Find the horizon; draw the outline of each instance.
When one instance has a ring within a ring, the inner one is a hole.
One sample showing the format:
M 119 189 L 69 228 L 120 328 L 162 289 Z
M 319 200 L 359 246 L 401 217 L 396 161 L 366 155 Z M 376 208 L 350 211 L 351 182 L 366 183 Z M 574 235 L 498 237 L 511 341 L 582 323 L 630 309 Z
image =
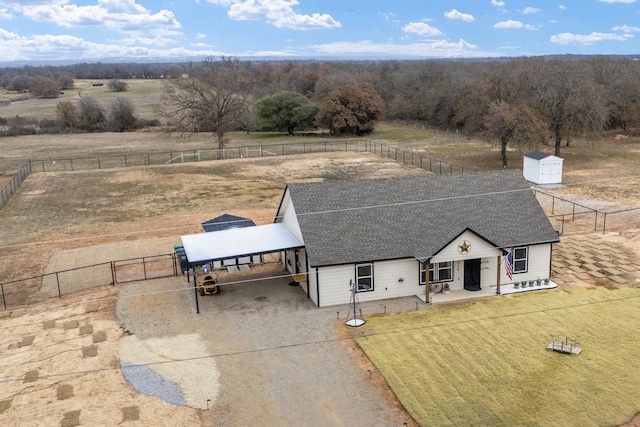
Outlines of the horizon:
M 633 56 L 639 53 L 635 39 L 640 30 L 640 3 L 636 0 L 566 0 L 552 5 L 534 6 L 521 0 L 484 0 L 473 2 L 458 0 L 405 0 L 399 3 L 379 0 L 188 0 L 182 2 L 141 0 L 56 0 L 0 1 L 0 43 L 3 53 L 0 64 L 29 64 L 46 65 L 94 62 L 117 63 L 169 63 L 199 61 L 212 57 L 229 56 L 252 60 L 348 61 L 355 60 L 497 59 L 538 56 Z

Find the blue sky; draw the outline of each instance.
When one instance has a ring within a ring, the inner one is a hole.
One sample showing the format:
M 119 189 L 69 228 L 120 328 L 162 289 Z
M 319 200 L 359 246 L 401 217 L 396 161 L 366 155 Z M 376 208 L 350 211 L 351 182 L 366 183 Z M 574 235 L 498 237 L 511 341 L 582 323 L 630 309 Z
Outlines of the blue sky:
M 213 56 L 252 56 L 257 58 L 386 59 L 461 57 L 466 58 L 558 54 L 638 54 L 640 31 L 640 0 L 465 0 L 174 0 L 34 0 L 0 1 L 0 61 L 41 62 L 71 61 L 76 62 L 113 61 L 198 60 Z

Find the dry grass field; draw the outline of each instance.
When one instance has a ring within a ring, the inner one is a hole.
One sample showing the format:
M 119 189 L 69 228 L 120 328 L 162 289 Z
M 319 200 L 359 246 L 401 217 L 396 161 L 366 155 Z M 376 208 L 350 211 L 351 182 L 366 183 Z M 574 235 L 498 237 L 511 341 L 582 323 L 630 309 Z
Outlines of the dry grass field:
M 56 105 L 62 101 L 76 101 L 81 97 L 92 97 L 106 109 L 111 101 L 118 97 L 130 99 L 135 107 L 135 115 L 140 118 L 151 119 L 155 117 L 152 107 L 160 100 L 162 80 L 148 80 L 134 79 L 124 80 L 128 85 L 127 91 L 121 92 L 113 92 L 108 90 L 108 80 L 85 80 L 79 79 L 74 82 L 74 88 L 64 90 L 63 94 L 54 99 L 40 99 L 32 98 L 27 94 L 4 91 L 0 91 L 0 116 L 5 118 L 17 116 L 41 119 L 56 119 Z M 94 86 L 94 84 L 102 84 L 102 86 Z
M 640 287 L 609 290 L 601 287 L 588 289 L 573 288 L 516 295 L 450 306 L 435 307 L 431 310 L 369 318 L 358 332 L 365 336 L 356 341 L 380 371 L 409 413 L 422 426 L 490 425 L 495 426 L 613 426 L 629 421 L 640 408 L 640 385 L 633 379 L 640 377 L 640 365 L 637 358 L 637 346 L 640 339 L 638 303 L 640 298 Z M 552 339 L 576 338 L 583 351 L 577 357 L 546 350 Z
M 638 324 L 633 309 L 636 289 L 619 289 L 620 302 L 605 302 L 612 294 L 566 288 L 548 297 L 523 295 L 427 311 L 425 319 L 391 316 L 366 323 L 372 332 L 403 329 L 379 335 L 397 343 L 395 352 L 372 336 L 359 342 L 385 376 L 406 408 L 424 425 L 439 421 L 457 424 L 456 412 L 472 420 L 489 420 L 506 426 L 513 420 L 531 424 L 551 399 L 542 389 L 567 400 L 566 406 L 580 409 L 578 420 L 590 420 L 591 425 L 608 425 L 627 421 L 640 406 L 625 398 L 602 401 L 612 418 L 597 418 L 575 403 L 579 398 L 589 403 L 602 398 L 604 393 L 640 395 L 640 390 L 632 389 L 625 376 L 614 370 L 605 383 L 579 381 L 576 372 L 587 376 L 586 369 L 597 370 L 610 356 L 613 364 L 637 370 L 638 364 L 630 355 L 638 338 L 633 335 L 613 335 L 626 326 Z M 133 242 L 149 242 L 159 238 L 179 242 L 179 235 L 199 231 L 200 222 L 226 212 L 249 217 L 257 223 L 271 223 L 286 183 L 340 178 L 354 179 L 421 174 L 425 172 L 376 155 L 344 152 L 256 159 L 244 159 L 94 171 L 33 173 L 0 214 L 0 282 L 44 273 L 58 254 L 79 254 L 67 259 L 69 265 L 83 265 L 92 260 L 83 258 L 82 248 L 108 243 L 114 245 L 113 257 L 126 258 L 126 249 Z M 550 192 L 590 204 L 605 204 L 610 210 L 640 205 L 640 140 L 629 138 L 609 138 L 596 144 L 579 140 L 563 150 L 565 187 Z M 170 139 L 152 131 L 127 134 L 36 136 L 0 139 L 0 176 L 8 177 L 29 159 L 54 158 L 203 148 L 212 146 L 210 135 L 199 135 L 189 140 Z M 473 169 L 495 169 L 500 167 L 497 147 L 427 130 L 404 128 L 382 124 L 371 139 Z M 584 344 L 586 357 L 564 359 L 543 349 L 549 334 L 579 335 Z M 231 134 L 230 146 L 282 144 L 314 139 L 257 134 Z M 382 360 L 403 357 L 397 350 L 407 337 L 423 344 L 419 358 L 414 347 L 406 347 L 403 371 L 391 370 Z M 457 397 L 451 401 L 433 391 L 431 382 L 417 375 L 414 363 L 423 364 L 440 382 L 437 387 L 445 388 Z M 616 238 L 637 239 L 640 235 L 640 226 L 631 221 L 626 229 L 616 233 Z M 411 396 L 426 392 L 435 395 L 418 400 L 432 410 L 426 416 L 416 409 Z M 551 380 L 569 377 L 581 392 L 559 387 Z M 521 167 L 522 150 L 509 151 L 510 167 Z M 117 327 L 105 324 L 111 341 L 120 337 Z M 156 253 L 168 253 L 173 249 L 170 244 L 149 248 Z M 614 340 L 622 341 L 618 354 L 607 354 L 606 342 L 615 351 Z M 465 367 L 482 359 L 482 371 L 474 372 Z M 461 385 L 489 400 L 473 400 Z M 25 301 L 39 289 L 20 290 Z M 45 318 L 23 317 L 29 324 L 40 324 Z M 405 330 L 408 321 L 423 325 L 415 330 Z M 61 313 L 51 317 L 81 316 L 83 312 Z M 595 325 L 604 313 L 614 320 Z M 502 381 L 487 382 L 502 371 Z M 185 417 L 197 421 L 197 414 L 184 412 Z M 82 387 L 79 380 L 73 391 L 78 396 Z M 10 327 L 24 329 L 15 318 Z M 579 425 L 558 421 L 556 425 Z M 450 361 L 454 355 L 461 363 Z

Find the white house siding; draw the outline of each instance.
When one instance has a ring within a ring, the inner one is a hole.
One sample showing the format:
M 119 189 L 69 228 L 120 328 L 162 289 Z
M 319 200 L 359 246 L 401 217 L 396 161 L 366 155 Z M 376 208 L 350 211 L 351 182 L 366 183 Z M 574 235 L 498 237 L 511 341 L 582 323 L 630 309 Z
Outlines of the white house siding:
M 539 245 L 532 245 L 528 246 L 528 269 L 526 273 L 513 274 L 513 280 L 509 279 L 506 274 L 504 267 L 504 261 L 501 267 L 501 284 L 509 283 L 541 279 L 550 278 L 550 274 L 551 244 L 543 244 Z
M 308 274 L 308 294 L 310 298 L 314 303 L 317 307 L 318 304 L 317 297 L 317 281 L 316 274 L 317 270 L 315 269 L 311 269 Z M 306 288 L 305 286 L 305 290 L 306 292 Z
M 373 263 L 373 270 L 374 290 L 367 292 L 358 292 L 358 300 L 362 302 L 376 300 L 418 295 L 424 296 L 425 286 L 419 286 L 419 262 L 414 259 L 403 259 L 405 260 L 383 261 Z M 350 285 L 350 280 L 355 281 L 355 264 L 341 266 L 319 267 L 320 306 L 326 306 L 344 304 L 348 304 L 351 296 Z
M 276 222 L 280 222 L 284 224 L 287 229 L 297 238 L 304 244 L 304 240 L 298 223 L 296 214 L 295 209 L 292 203 L 288 189 L 284 194 L 278 214 L 279 217 Z

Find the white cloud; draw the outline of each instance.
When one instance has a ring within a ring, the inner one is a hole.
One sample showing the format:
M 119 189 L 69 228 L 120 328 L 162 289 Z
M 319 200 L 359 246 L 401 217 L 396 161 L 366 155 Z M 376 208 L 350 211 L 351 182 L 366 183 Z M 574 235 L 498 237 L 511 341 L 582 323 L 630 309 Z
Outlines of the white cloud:
M 167 49 L 150 40 L 149 47 L 137 46 L 128 46 L 120 41 L 112 43 L 95 43 L 82 38 L 69 35 L 55 35 L 45 34 L 26 38 L 13 33 L 4 32 L 0 28 L 0 49 L 3 53 L 2 61 L 53 61 L 68 60 L 81 61 L 112 60 L 116 61 L 137 59 L 141 60 L 165 58 L 169 59 L 182 60 L 195 57 L 202 58 L 206 57 L 228 55 L 228 53 L 218 51 L 201 49 L 193 50 L 182 47 Z
M 69 4 L 65 1 L 59 1 L 54 4 L 34 1 L 30 2 L 22 2 L 13 6 L 15 11 L 36 22 L 50 22 L 66 28 L 93 26 L 98 26 L 132 36 L 137 34 L 141 35 L 178 35 L 181 27 L 174 14 L 168 10 L 162 10 L 156 13 L 152 13 L 134 0 L 98 0 L 98 4 L 83 6 Z
M 635 0 L 598 0 L 598 1 L 606 3 L 614 3 L 629 4 L 634 3 L 637 1 Z
M 497 29 L 519 29 L 534 30 L 537 29 L 533 26 L 529 24 L 525 24 L 520 21 L 512 20 L 506 20 L 508 21 L 503 21 L 496 23 L 493 27 Z
M 295 12 L 293 7 L 299 4 L 299 0 L 206 0 L 210 3 L 222 6 L 229 7 L 227 14 L 231 20 L 263 20 L 268 22 L 276 27 L 302 30 L 334 28 L 341 27 L 341 23 L 334 19 L 331 15 L 327 14 L 314 13 L 310 15 L 299 14 Z
M 407 24 L 403 27 L 403 32 L 411 34 L 416 34 L 422 36 L 435 36 L 443 34 L 440 30 L 427 24 L 428 23 L 424 22 L 411 22 Z
M 467 22 L 471 22 L 475 21 L 475 19 L 472 15 L 463 13 L 460 12 L 455 9 L 450 10 L 444 13 L 444 16 L 450 19 L 461 20 Z
M 533 7 L 527 7 L 522 10 L 523 15 L 524 14 L 533 14 L 537 13 L 541 11 L 541 9 Z
M 8 9 L 6 8 L 1 8 L 0 11 L 0 19 L 10 19 L 12 16 Z
M 567 6 L 563 5 L 559 5 L 559 9 L 562 10 L 566 10 L 568 9 Z
M 583 45 L 588 46 L 593 44 L 593 43 L 605 41 L 625 41 L 628 37 L 624 35 L 605 33 L 592 32 L 592 33 L 586 35 L 569 33 L 564 33 L 553 35 L 550 39 L 551 42 L 564 45 L 570 44 Z
M 197 39 L 202 39 L 207 37 L 207 35 L 202 33 L 197 33 L 196 36 Z
M 640 32 L 640 27 L 631 26 L 625 25 L 621 25 L 623 26 L 617 26 L 612 28 L 613 31 L 620 31 L 626 33 Z
M 443 40 L 422 43 L 402 44 L 384 43 L 380 44 L 369 41 L 351 42 L 338 42 L 311 46 L 317 53 L 336 55 L 343 54 L 379 56 L 380 55 L 401 55 L 419 57 L 481 57 L 498 56 L 497 54 L 483 51 L 478 51 L 478 46 L 461 39 L 457 42 L 451 42 Z
M 491 4 L 494 6 L 499 7 L 503 7 L 505 6 L 505 2 L 503 1 L 495 0 L 491 0 Z

